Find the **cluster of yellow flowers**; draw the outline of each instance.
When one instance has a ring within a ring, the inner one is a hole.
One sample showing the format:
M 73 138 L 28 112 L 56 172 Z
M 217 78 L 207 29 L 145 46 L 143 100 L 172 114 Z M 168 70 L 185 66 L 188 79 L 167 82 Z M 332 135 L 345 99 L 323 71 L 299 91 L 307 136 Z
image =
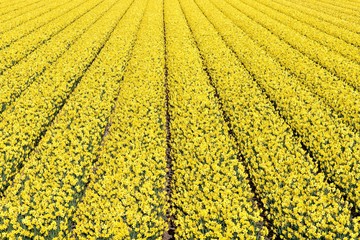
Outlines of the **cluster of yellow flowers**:
M 5 192 L 0 202 L 1 207 L 0 220 L 1 238 L 14 239 L 18 237 L 40 239 L 51 239 L 57 237 L 61 239 L 68 234 L 72 227 L 71 218 L 74 214 L 77 205 L 82 197 L 91 173 L 110 114 L 118 94 L 119 85 L 131 48 L 131 40 L 127 34 L 136 33 L 136 25 L 132 25 L 139 10 L 139 6 L 134 6 L 133 14 L 124 18 L 114 31 L 106 45 L 84 76 L 64 107 L 60 112 L 35 151 L 29 157 L 20 174 L 16 175 L 12 184 Z M 117 2 L 89 31 L 83 35 L 84 40 L 79 40 L 79 46 L 75 45 L 69 50 L 77 48 L 85 55 L 84 50 L 92 54 L 90 48 L 96 49 L 103 43 L 107 35 L 111 33 L 115 25 L 131 4 L 131 0 L 119 2 L 112 0 L 107 2 L 108 7 Z M 80 53 L 74 55 L 79 58 Z M 71 61 L 70 55 L 66 57 Z M 89 45 L 88 41 L 94 44 Z M 67 71 L 72 69 L 67 67 Z
M 104 141 L 95 170 L 92 175 L 92 180 L 76 213 L 74 220 L 76 224 L 74 231 L 75 236 L 80 239 L 89 239 L 95 236 L 104 239 L 161 239 L 168 226 L 166 216 L 169 207 L 166 189 L 166 171 L 167 166 L 166 157 L 165 98 L 165 58 L 163 24 L 162 0 L 145 1 L 139 0 L 131 7 L 127 21 L 128 26 L 140 25 L 132 55 L 121 83 L 115 110 L 110 118 L 109 135 L 105 136 Z M 130 36 L 128 31 L 123 31 L 126 41 L 135 36 Z M 136 34 L 133 28 L 130 33 Z M 124 29 L 128 28 L 124 25 Z
M 41 75 L 46 69 L 50 69 L 54 64 L 79 38 L 86 31 L 98 20 L 103 16 L 110 7 L 110 6 L 107 2 L 103 2 L 71 24 L 33 52 L 20 62 L 0 75 L 0 113 L 4 111 L 8 105 L 15 101 L 17 97 Z M 84 6 L 85 9 L 89 7 Z
M 289 44 L 300 52 L 321 65 L 335 75 L 346 81 L 358 90 L 360 90 L 360 82 L 357 80 L 360 79 L 360 65 L 356 62 L 350 60 L 331 49 L 290 28 L 288 25 L 278 21 L 268 16 L 270 10 L 263 10 L 260 4 L 256 8 L 250 8 L 238 1 L 229 0 L 239 9 L 244 8 L 248 9 L 243 12 L 259 24 L 266 28 L 285 42 Z
M 224 108 L 228 114 L 242 151 L 250 167 L 251 175 L 267 211 L 269 212 L 268 216 L 274 223 L 274 231 L 288 239 L 318 239 L 322 237 L 331 239 L 344 236 L 357 237 L 358 233 L 351 219 L 349 208 L 350 204 L 341 200 L 341 193 L 332 185 L 327 184 L 323 174 L 316 174 L 316 166 L 309 157 L 305 154 L 297 140 L 291 133 L 291 129 L 277 114 L 258 86 L 222 40 L 217 31 L 224 34 L 224 38 L 231 44 L 230 29 L 234 29 L 232 23 L 224 18 L 209 2 L 202 0 L 195 1 L 217 29 L 215 30 L 197 8 L 196 4 L 189 0 L 181 0 L 188 19 L 211 74 L 215 80 L 220 97 L 224 100 Z M 242 54 L 238 51 L 238 57 L 247 56 L 260 64 L 254 54 Z M 241 48 L 248 49 L 248 45 L 242 42 L 240 36 L 236 36 L 236 41 L 240 42 Z M 226 65 L 221 64 L 224 60 Z
M 266 52 L 249 39 L 249 37 L 239 30 L 232 34 L 242 37 L 235 40 L 230 40 L 232 45 L 237 52 L 242 55 L 245 51 L 249 53 L 243 57 L 250 72 L 254 74 L 260 85 L 264 88 L 271 99 L 276 102 L 278 109 L 290 125 L 294 129 L 300 134 L 302 140 L 305 144 L 313 153 L 316 160 L 320 162 L 321 168 L 328 177 L 348 194 L 351 201 L 354 202 L 358 210 L 360 210 L 360 195 L 359 191 L 360 185 L 360 136 L 345 125 L 337 115 L 331 109 L 327 107 L 324 101 L 317 96 L 311 93 L 295 77 L 285 76 L 286 72 L 281 65 L 268 56 Z M 355 99 L 352 103 L 356 107 L 350 110 L 354 116 L 347 116 L 348 121 L 352 122 L 355 117 L 359 118 L 359 99 Z M 249 63 L 254 60 L 255 56 L 259 59 L 259 64 L 255 65 Z M 239 40 L 243 38 L 243 43 L 249 46 L 244 51 L 242 41 Z M 328 100 L 333 97 L 330 91 L 326 96 Z M 338 104 L 340 113 L 342 115 L 342 107 Z M 358 127 L 356 119 L 354 119 L 355 126 Z M 329 85 L 330 89 L 336 86 Z M 355 97 L 356 91 L 352 91 Z M 306 79 L 305 82 L 312 81 Z M 246 56 L 252 56 L 247 59 Z M 318 83 L 309 83 L 315 85 Z M 346 97 L 344 93 L 342 96 Z
M 96 57 L 116 25 L 120 16 L 107 14 L 98 21 L 73 45 L 69 49 L 53 66 L 28 87 L 24 92 L 11 107 L 6 109 L 0 116 L 0 148 L 5 150 L 1 157 L 0 165 L 1 175 L 3 180 L 0 184 L 1 191 L 9 183 L 8 180 L 12 177 L 18 167 L 24 160 L 37 143 L 43 132 L 47 129 L 49 124 L 66 101 L 68 97 L 79 82 L 84 73 Z
M 13 23 L 13 21 L 5 22 L 0 24 L 1 33 L 0 38 L 0 49 L 3 49 L 7 47 L 12 43 L 16 42 L 16 41 L 25 37 L 31 37 L 31 34 L 49 23 L 53 23 L 56 19 L 61 17 L 65 14 L 79 6 L 84 1 L 78 0 L 76 1 L 71 1 L 66 4 L 61 4 L 57 1 L 53 1 L 55 2 L 51 4 L 59 7 L 54 9 L 54 12 L 50 11 L 40 15 L 39 17 L 30 20 L 23 23 L 17 24 Z M 13 49 L 14 52 L 21 52 L 21 49 Z
M 324 32 L 337 37 L 343 40 L 348 43 L 352 44 L 358 47 L 360 46 L 360 38 L 358 34 L 356 34 L 360 32 L 360 27 L 357 20 L 353 21 L 345 21 L 339 17 L 335 17 L 337 14 L 337 12 L 332 12 L 331 15 L 325 14 L 323 9 L 315 10 L 317 6 L 310 8 L 303 7 L 300 5 L 298 5 L 285 0 L 279 0 L 279 3 L 274 1 L 262 0 L 261 2 L 274 9 L 275 9 L 311 26 Z M 350 14 L 345 16 L 351 16 Z
M 6 1 L 2 1 L 0 7 L 0 23 L 11 20 L 13 21 L 15 17 L 17 19 L 22 19 L 21 21 L 17 20 L 17 24 L 19 22 L 21 23 L 25 21 L 27 21 L 34 17 L 36 17 L 39 12 L 42 13 L 39 10 L 45 9 L 50 6 L 41 1 L 34 1 L 30 0 L 26 1 L 27 0 L 23 1 L 18 1 L 15 3 L 6 4 Z
M 359 63 L 360 61 L 360 51 L 357 47 L 346 42 L 334 36 L 328 34 L 318 29 L 312 27 L 307 24 L 297 20 L 288 14 L 282 13 L 263 4 L 252 1 L 243 1 L 247 4 L 244 9 L 242 3 L 240 9 L 245 12 L 250 11 L 254 12 L 254 9 L 261 12 L 256 12 L 254 16 L 258 15 L 259 13 L 278 21 L 284 24 L 291 29 L 324 46 L 325 46 L 332 51 L 339 53 L 349 60 Z M 360 38 L 360 37 L 356 35 L 355 40 Z M 296 12 L 292 11 L 295 16 Z M 229 2 L 234 2 L 231 0 L 229 0 Z
M 0 52 L 0 72 L 2 72 L 6 69 L 14 65 L 18 62 L 36 49 L 40 45 L 47 41 L 56 34 L 63 29 L 83 15 L 93 7 L 99 0 L 91 0 L 86 4 L 78 8 L 72 7 L 71 11 L 66 13 L 59 11 L 61 12 L 58 18 L 50 23 L 49 23 L 28 35 L 25 36 L 11 44 L 11 47 L 4 49 Z M 81 1 L 83 0 L 76 0 Z M 76 4 L 79 5 L 79 3 Z
M 358 4 L 351 1 L 335 1 L 337 2 L 327 0 L 327 1 L 306 0 L 308 1 L 303 1 L 302 5 L 323 11 L 338 17 L 346 19 L 346 17 L 352 17 L 352 18 L 354 22 L 358 22 L 358 18 L 359 8 Z M 296 0 L 290 0 L 294 2 Z
M 23 24 L 28 24 L 26 23 L 33 20 L 36 18 L 40 17 L 45 14 L 45 15 L 53 10 L 57 10 L 57 8 L 61 7 L 64 3 L 56 1 L 47 5 L 45 1 L 39 1 L 35 2 L 31 0 L 27 0 L 22 3 L 27 5 L 23 6 L 16 7 L 14 6 L 10 6 L 4 9 L 3 13 L 0 17 L 0 24 L 1 28 L 0 33 L 3 33 L 13 29 Z
M 319 163 L 326 176 L 332 180 L 335 184 L 344 189 L 351 201 L 355 203 L 356 207 L 360 210 L 360 192 L 359 194 L 360 178 L 360 136 L 340 121 L 338 116 L 326 105 L 322 99 L 308 91 L 296 78 L 292 76 L 277 62 L 267 55 L 268 54 L 251 40 L 246 34 L 239 29 L 235 27 L 233 23 L 223 15 L 219 15 L 221 12 L 216 9 L 219 14 L 217 18 L 221 18 L 230 28 L 226 27 L 227 31 L 222 25 L 218 27 L 219 32 L 223 35 L 248 69 L 254 76 L 259 85 L 262 87 L 271 100 L 275 102 L 278 110 L 284 117 L 290 126 L 299 133 L 302 141 L 313 153 L 315 158 Z M 215 19 L 212 21 L 219 25 L 222 23 L 219 20 Z M 208 7 L 206 11 L 210 11 Z
M 0 239 L 19 239 L 168 239 L 172 235 L 177 239 L 268 239 L 278 237 L 282 239 L 360 239 L 360 233 L 360 211 L 360 50 L 359 26 L 356 12 L 360 7 L 347 0 L 348 6 L 329 0 L 285 0 L 76 0 L 72 1 L 26 0 L 19 1 L 5 0 L 0 2 Z
M 7 9 L 9 11 L 14 11 L 18 9 L 20 5 L 22 7 L 27 5 L 29 4 L 33 4 L 32 0 L 31 2 L 30 0 L 30 3 L 29 3 L 24 0 L 25 1 L 19 1 L 16 3 L 15 3 L 11 1 L 2 1 L 0 4 L 0 14 L 4 15 L 3 9 Z
M 360 93 L 346 83 L 330 73 L 321 66 L 317 64 L 281 40 L 266 29 L 223 1 L 214 0 L 214 3 L 238 26 L 250 37 L 270 55 L 285 67 L 289 71 L 297 77 L 297 81 L 302 81 L 298 84 L 304 84 L 310 90 L 323 98 L 326 103 L 339 112 L 343 117 L 344 122 L 357 130 L 360 130 Z M 252 10 L 244 7 L 238 9 L 247 13 Z
M 173 165 L 173 200 L 176 229 L 175 234 L 175 239 L 257 239 L 267 237 L 267 230 L 260 215 L 260 211 L 254 203 L 254 196 L 250 189 L 248 177 L 242 164 L 237 157 L 238 150 L 229 134 L 229 129 L 225 121 L 213 88 L 205 71 L 199 54 L 179 4 L 176 0 L 165 1 L 165 19 L 167 59 L 170 107 L 171 125 L 171 141 Z

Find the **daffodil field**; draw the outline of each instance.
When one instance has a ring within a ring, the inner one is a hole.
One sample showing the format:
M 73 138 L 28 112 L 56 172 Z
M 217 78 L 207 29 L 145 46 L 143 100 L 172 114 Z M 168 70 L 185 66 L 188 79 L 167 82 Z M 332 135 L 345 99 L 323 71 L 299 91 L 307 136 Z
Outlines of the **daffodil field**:
M 0 5 L 0 240 L 85 239 L 177 239 L 242 239 L 247 240 L 294 239 L 360 239 L 360 0 L 64 0 L 1 0 Z

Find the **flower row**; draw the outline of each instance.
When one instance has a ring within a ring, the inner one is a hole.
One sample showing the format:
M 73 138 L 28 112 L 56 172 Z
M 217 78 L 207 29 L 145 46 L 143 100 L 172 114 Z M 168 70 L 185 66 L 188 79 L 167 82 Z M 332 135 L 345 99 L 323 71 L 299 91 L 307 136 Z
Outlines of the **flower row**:
M 55 62 L 59 60 L 80 37 L 84 33 L 105 14 L 108 9 L 113 6 L 105 3 L 100 4 L 93 9 L 86 13 L 73 23 L 68 26 L 37 49 L 30 54 L 20 62 L 0 75 L 0 113 L 5 112 L 6 107 L 16 100 L 21 94 L 24 91 L 46 71 L 49 71 L 54 66 Z
M 21 1 L 16 3 L 8 4 L 10 3 L 6 4 L 5 5 L 6 1 L 2 1 L 0 7 L 0 24 L 6 22 L 15 18 L 17 19 L 15 25 L 20 24 L 29 20 L 35 17 L 36 17 L 44 11 L 48 10 L 49 5 L 44 4 L 44 2 L 40 1 L 36 1 L 30 0 L 28 1 Z
M 0 156 L 0 173 L 3 180 L 0 184 L 0 190 L 2 190 L 10 183 L 9 181 L 26 159 L 28 155 L 33 149 L 46 131 L 49 125 L 62 107 L 81 79 L 83 75 L 92 63 L 107 40 L 115 27 L 121 16 L 110 14 L 106 14 L 84 34 L 80 38 L 75 44 L 70 47 L 60 60 L 55 63 L 52 67 L 31 84 L 17 100 L 0 115 L 0 148 L 4 150 Z M 115 11 L 112 8 L 111 12 Z
M 85 14 L 90 10 L 97 4 L 99 0 L 93 0 L 85 4 L 79 4 L 82 6 L 71 7 L 71 10 L 64 8 L 65 12 L 59 11 L 60 13 L 59 17 L 49 22 L 43 26 L 18 40 L 14 42 L 8 47 L 0 51 L 0 73 L 7 69 L 11 67 L 20 61 L 40 46 L 45 43 L 55 35 L 61 31 L 65 29 L 72 23 Z M 5 33 L 4 38 L 15 36 L 11 33 Z M 1 44 L 5 44 L 7 40 L 3 38 Z M 76 5 L 79 5 L 78 1 Z M 53 17 L 53 13 L 50 17 Z
M 360 26 L 354 22 L 346 21 L 338 17 L 332 13 L 331 15 L 326 14 L 323 10 L 317 10 L 310 8 L 303 7 L 293 3 L 290 1 L 278 0 L 279 2 L 273 2 L 262 0 L 261 3 L 265 4 L 270 7 L 288 15 L 292 17 L 310 25 L 330 35 L 335 36 L 347 42 L 356 46 L 360 46 L 360 37 L 356 33 L 360 31 Z
M 308 0 L 303 3 L 304 4 L 312 8 L 329 13 L 330 14 L 344 18 L 352 16 L 351 17 L 352 21 L 357 22 L 358 22 L 358 16 L 359 6 L 352 6 L 350 5 L 352 4 L 347 1 L 340 1 L 336 2 L 330 1 L 324 1 Z M 295 0 L 290 0 L 293 1 Z
M 35 239 L 69 239 L 75 226 L 73 219 L 78 204 L 82 199 L 88 183 L 92 181 L 90 176 L 105 132 L 111 112 L 114 107 L 125 68 L 129 58 L 139 24 L 135 24 L 142 16 L 140 9 L 146 4 L 139 1 L 132 6 L 132 0 L 118 2 L 99 22 L 99 27 L 95 24 L 92 31 L 83 35 L 91 42 L 96 42 L 102 38 L 98 44 L 103 44 L 108 34 L 112 33 L 110 38 L 70 97 L 66 105 L 62 108 L 36 149 L 32 153 L 5 193 L 1 200 L 0 226 L 2 239 L 30 238 Z M 124 16 L 113 32 L 111 32 L 123 14 Z M 82 52 L 89 51 L 84 43 Z M 129 6 L 133 7 L 128 12 Z
M 254 195 L 251 191 L 245 169 L 237 155 L 239 151 L 229 133 L 229 129 L 224 119 L 219 100 L 204 68 L 200 55 L 179 4 L 176 0 L 165 1 L 165 18 L 167 61 L 170 107 L 171 157 L 173 163 L 172 200 L 176 227 L 175 234 L 175 239 L 254 239 L 267 237 L 267 229 L 264 225 L 264 220 L 260 215 L 260 210 L 254 201 Z
M 284 239 L 297 238 L 316 239 L 326 237 L 357 236 L 350 214 L 350 204 L 342 200 L 340 192 L 334 186 L 327 183 L 323 174 L 317 174 L 317 169 L 311 158 L 304 152 L 298 140 L 293 134 L 291 129 L 277 113 L 259 86 L 239 61 L 248 58 L 253 60 L 244 62 L 246 68 L 248 62 L 262 64 L 260 59 L 252 52 L 240 52 L 240 49 L 249 49 L 249 45 L 245 44 L 239 35 L 233 35 L 238 32 L 235 26 L 207 1 L 203 0 L 196 1 L 198 7 L 192 1 L 182 0 L 182 4 L 202 53 L 206 61 L 210 74 L 215 81 L 220 97 L 223 101 L 224 110 L 228 115 L 242 153 L 248 166 L 251 177 L 266 210 L 266 216 L 272 221 L 274 232 Z M 236 56 L 222 39 L 222 37 L 230 44 L 238 43 Z M 342 219 L 341 223 L 338 219 Z
M 304 84 L 309 90 L 323 98 L 326 103 L 341 114 L 345 123 L 351 126 L 356 130 L 360 130 L 360 93 L 344 82 L 329 72 L 320 65 L 317 64 L 282 40 L 263 27 L 252 20 L 243 14 L 239 10 L 248 12 L 252 10 L 245 7 L 236 9 L 222 1 L 213 0 L 214 4 L 258 45 L 290 72 L 297 77 L 297 84 Z M 338 97 L 334 98 L 335 94 Z
M 132 10 L 139 13 L 144 12 L 143 5 L 147 3 L 131 58 L 125 70 L 114 111 L 110 118 L 110 126 L 104 139 L 94 171 L 91 176 L 91 181 L 83 199 L 76 212 L 74 220 L 75 224 L 74 235 L 79 239 L 95 239 L 95 237 L 105 239 L 161 239 L 168 228 L 167 217 L 169 210 L 167 187 L 167 171 L 166 150 L 167 146 L 165 96 L 165 61 L 162 0 L 140 1 L 138 6 Z M 138 16 L 134 19 L 129 19 L 128 24 L 133 26 L 138 20 Z
M 8 27 L 2 26 L 3 31 L 0 37 L 0 50 L 6 48 L 14 42 L 30 34 L 40 28 L 62 16 L 64 14 L 74 9 L 84 3 L 82 0 L 75 1 L 65 2 L 65 4 L 60 5 L 56 13 L 50 11 L 36 18 L 30 20 L 18 25 L 10 21 Z
M 262 26 L 266 28 L 274 34 L 308 57 L 321 65 L 335 75 L 347 82 L 355 88 L 360 90 L 360 84 L 358 80 L 360 77 L 360 65 L 344 57 L 333 50 L 326 47 L 317 42 L 312 40 L 305 36 L 290 28 L 286 25 L 265 15 L 268 13 L 263 10 L 252 9 L 251 11 L 246 11 L 245 14 Z M 246 6 L 240 2 L 230 1 L 239 9 Z
M 265 4 L 259 3 L 252 1 L 242 0 L 246 3 L 245 8 L 251 11 L 257 10 L 260 11 L 263 17 L 271 18 L 285 25 L 290 29 L 295 31 L 302 35 L 307 37 L 309 40 L 313 40 L 318 43 L 322 45 L 335 52 L 339 53 L 346 58 L 359 64 L 360 62 L 360 52 L 359 48 L 340 39 L 336 37 L 323 32 L 322 29 L 317 29 L 306 24 L 285 13 L 280 12 L 277 10 L 267 6 Z M 354 36 L 354 41 L 359 40 L 359 36 Z M 245 9 L 239 8 L 242 10 L 246 11 Z
M 277 108 L 284 117 L 288 123 L 300 136 L 301 141 L 310 149 L 316 161 L 318 161 L 322 170 L 349 198 L 356 206 L 358 212 L 360 209 L 360 194 L 358 190 L 360 186 L 360 136 L 345 125 L 333 110 L 328 107 L 324 101 L 312 93 L 287 72 L 279 63 L 273 60 L 270 56 L 239 29 L 235 29 L 231 35 L 227 34 L 229 43 L 237 53 L 248 69 L 255 77 L 257 81 L 266 92 L 270 99 L 275 102 Z M 255 60 L 258 64 L 253 64 Z

